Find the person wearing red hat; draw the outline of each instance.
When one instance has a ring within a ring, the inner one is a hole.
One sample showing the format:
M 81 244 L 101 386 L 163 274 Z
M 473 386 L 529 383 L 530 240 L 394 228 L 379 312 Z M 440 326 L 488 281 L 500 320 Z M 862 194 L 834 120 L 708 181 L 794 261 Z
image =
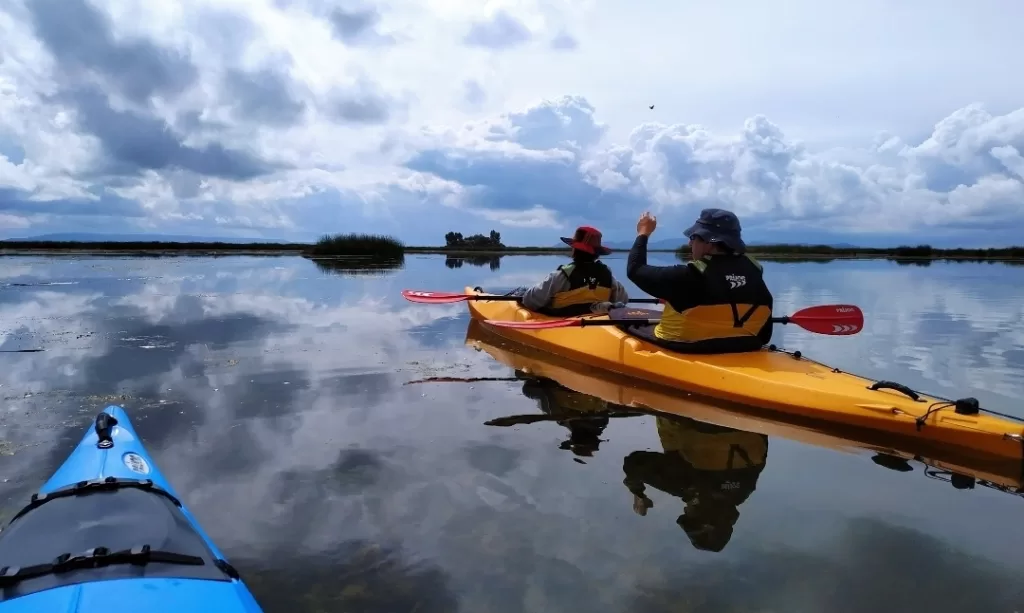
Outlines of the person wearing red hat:
M 611 308 L 624 306 L 628 299 L 628 294 L 624 286 L 615 279 L 610 269 L 598 259 L 602 255 L 610 254 L 611 250 L 602 245 L 602 232 L 590 226 L 579 226 L 572 237 L 560 237 L 563 242 L 571 247 L 572 262 L 559 267 L 538 284 L 527 289 L 522 295 L 521 303 L 525 308 L 543 314 L 563 317 L 593 313 L 607 313 Z

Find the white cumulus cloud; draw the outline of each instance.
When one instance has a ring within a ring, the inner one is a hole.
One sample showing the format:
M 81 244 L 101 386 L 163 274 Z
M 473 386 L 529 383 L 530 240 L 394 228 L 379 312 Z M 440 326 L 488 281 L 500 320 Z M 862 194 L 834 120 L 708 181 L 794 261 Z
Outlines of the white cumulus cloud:
M 783 15 L 753 1 L 731 8 L 663 2 L 636 4 L 532 0 L 528 2 L 441 0 L 371 3 L 299 0 L 127 0 L 11 0 L 0 7 L 0 230 L 11 237 L 59 231 L 153 232 L 276 237 L 307 240 L 329 230 L 391 233 L 413 243 L 437 243 L 448 229 L 471 233 L 497 229 L 512 244 L 551 244 L 555 234 L 583 222 L 601 225 L 609 239 L 628 240 L 636 215 L 648 208 L 660 214 L 669 239 L 704 206 L 729 207 L 741 215 L 750 240 L 904 241 L 962 244 L 1011 244 L 1024 226 L 1024 82 L 1005 78 L 1024 67 L 1024 44 L 1015 29 L 1024 7 L 940 6 L 920 0 L 893 6 L 875 1 L 842 7 L 800 0 Z

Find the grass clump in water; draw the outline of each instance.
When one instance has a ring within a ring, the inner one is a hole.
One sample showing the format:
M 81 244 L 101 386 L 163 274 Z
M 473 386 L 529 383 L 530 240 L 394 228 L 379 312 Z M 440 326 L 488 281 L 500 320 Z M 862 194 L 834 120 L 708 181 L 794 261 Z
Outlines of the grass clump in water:
M 312 247 L 308 253 L 315 256 L 347 256 L 351 255 L 380 257 L 385 258 L 398 258 L 404 256 L 405 247 L 402 242 L 390 236 L 352 233 L 354 234 L 347 234 L 323 235 Z

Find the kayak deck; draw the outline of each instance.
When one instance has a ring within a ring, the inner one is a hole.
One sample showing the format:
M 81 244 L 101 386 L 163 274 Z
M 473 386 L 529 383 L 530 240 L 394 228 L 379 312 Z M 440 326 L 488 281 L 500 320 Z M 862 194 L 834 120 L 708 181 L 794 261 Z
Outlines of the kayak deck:
M 254 613 L 261 610 L 238 575 L 202 529 L 148 455 L 122 408 L 113 406 L 104 409 L 63 464 L 0 533 L 0 612 L 53 610 L 66 611 L 156 611 L 201 610 Z
M 1024 459 L 1024 424 L 972 411 L 971 399 L 958 403 L 966 413 L 957 412 L 957 402 L 917 392 L 894 382 L 877 381 L 842 371 L 803 357 L 800 353 L 768 348 L 753 352 L 726 354 L 684 354 L 673 352 L 633 336 L 613 325 L 540 329 L 518 329 L 492 326 L 488 328 L 500 335 L 586 364 L 711 397 L 805 417 L 924 438 L 974 451 L 1003 457 Z M 466 301 L 472 317 L 479 320 L 532 321 L 558 319 L 529 311 L 514 301 L 477 300 Z M 466 287 L 466 293 L 486 295 L 481 289 Z M 599 320 L 608 316 L 592 316 Z

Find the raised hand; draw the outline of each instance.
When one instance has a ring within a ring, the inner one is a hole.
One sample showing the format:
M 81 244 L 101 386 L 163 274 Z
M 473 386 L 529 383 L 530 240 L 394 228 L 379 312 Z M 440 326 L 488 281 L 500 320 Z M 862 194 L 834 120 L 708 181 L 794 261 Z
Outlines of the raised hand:
M 638 235 L 650 236 L 655 231 L 657 222 L 656 217 L 652 216 L 649 211 L 645 211 L 638 221 L 636 226 Z

